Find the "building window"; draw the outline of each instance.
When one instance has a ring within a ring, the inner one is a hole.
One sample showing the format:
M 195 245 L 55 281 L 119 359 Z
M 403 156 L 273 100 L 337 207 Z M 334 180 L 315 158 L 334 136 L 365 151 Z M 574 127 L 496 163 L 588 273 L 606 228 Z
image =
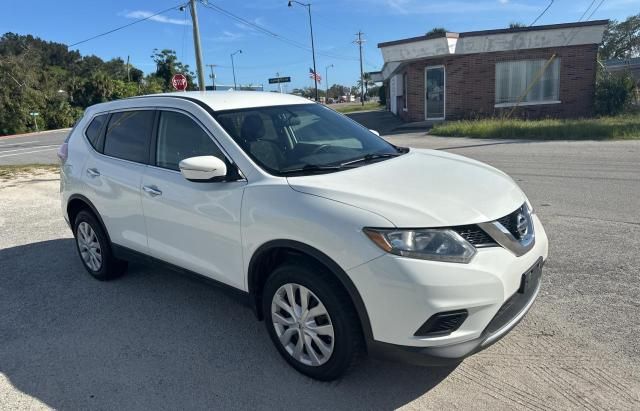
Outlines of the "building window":
M 523 94 L 538 77 L 540 72 L 545 66 L 548 60 L 542 59 L 530 60 L 506 61 L 496 63 L 495 88 L 495 100 L 496 106 L 508 106 L 517 103 Z M 559 96 L 560 62 L 556 57 L 548 66 L 540 78 L 531 88 L 527 94 L 521 101 L 522 104 L 542 104 L 559 102 Z
M 408 74 L 405 72 L 403 75 L 403 110 L 408 110 Z

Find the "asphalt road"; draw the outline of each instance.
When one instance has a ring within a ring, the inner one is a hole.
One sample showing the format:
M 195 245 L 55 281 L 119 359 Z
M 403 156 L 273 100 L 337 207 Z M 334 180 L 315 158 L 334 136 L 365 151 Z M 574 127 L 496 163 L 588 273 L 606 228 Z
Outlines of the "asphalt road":
M 56 155 L 57 150 L 68 134 L 69 129 L 58 130 L 14 136 L 4 137 L 0 137 L 0 165 L 5 165 L 14 164 L 18 165 L 29 164 L 51 164 L 59 162 Z
M 219 290 L 169 271 L 134 265 L 122 279 L 104 283 L 93 280 L 83 270 L 68 229 L 59 213 L 58 181 L 55 173 L 31 176 L 0 182 L 0 409 L 50 408 L 91 409 L 396 409 L 640 409 L 640 209 L 640 142 L 530 142 L 441 138 L 414 133 L 386 137 L 395 144 L 442 149 L 485 161 L 509 173 L 526 190 L 550 237 L 550 256 L 545 268 L 541 293 L 531 312 L 515 330 L 499 343 L 451 368 L 424 368 L 367 360 L 338 383 L 320 383 L 297 374 L 279 358 L 264 329 L 248 311 Z

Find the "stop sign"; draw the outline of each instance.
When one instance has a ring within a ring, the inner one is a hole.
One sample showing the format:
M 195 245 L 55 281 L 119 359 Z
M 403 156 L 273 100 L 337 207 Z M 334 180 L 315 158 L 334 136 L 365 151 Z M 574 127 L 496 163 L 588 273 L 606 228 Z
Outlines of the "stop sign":
M 183 91 L 186 90 L 188 84 L 187 79 L 183 74 L 178 73 L 173 76 L 171 80 L 172 84 L 172 85 L 175 89 L 179 91 Z

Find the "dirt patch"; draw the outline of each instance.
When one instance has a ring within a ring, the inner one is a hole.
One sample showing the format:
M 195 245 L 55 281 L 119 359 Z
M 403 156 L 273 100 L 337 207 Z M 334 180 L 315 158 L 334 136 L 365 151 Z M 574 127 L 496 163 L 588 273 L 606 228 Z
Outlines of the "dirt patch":
M 60 169 L 59 165 L 53 164 L 35 164 L 31 165 L 6 165 L 0 166 L 0 189 L 18 183 L 29 181 L 52 180 L 59 180 L 59 173 Z

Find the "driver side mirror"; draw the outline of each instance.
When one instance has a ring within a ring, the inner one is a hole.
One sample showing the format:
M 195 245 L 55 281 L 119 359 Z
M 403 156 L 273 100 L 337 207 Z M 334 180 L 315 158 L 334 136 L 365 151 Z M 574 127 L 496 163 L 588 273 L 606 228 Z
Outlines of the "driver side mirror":
M 179 162 L 180 171 L 184 178 L 190 181 L 197 182 L 201 182 L 210 181 L 216 178 L 225 177 L 227 173 L 227 168 L 225 162 L 217 157 L 209 155 L 210 156 L 200 156 L 187 158 Z
M 377 136 L 380 136 L 380 134 L 377 130 L 369 129 L 369 131 Z

